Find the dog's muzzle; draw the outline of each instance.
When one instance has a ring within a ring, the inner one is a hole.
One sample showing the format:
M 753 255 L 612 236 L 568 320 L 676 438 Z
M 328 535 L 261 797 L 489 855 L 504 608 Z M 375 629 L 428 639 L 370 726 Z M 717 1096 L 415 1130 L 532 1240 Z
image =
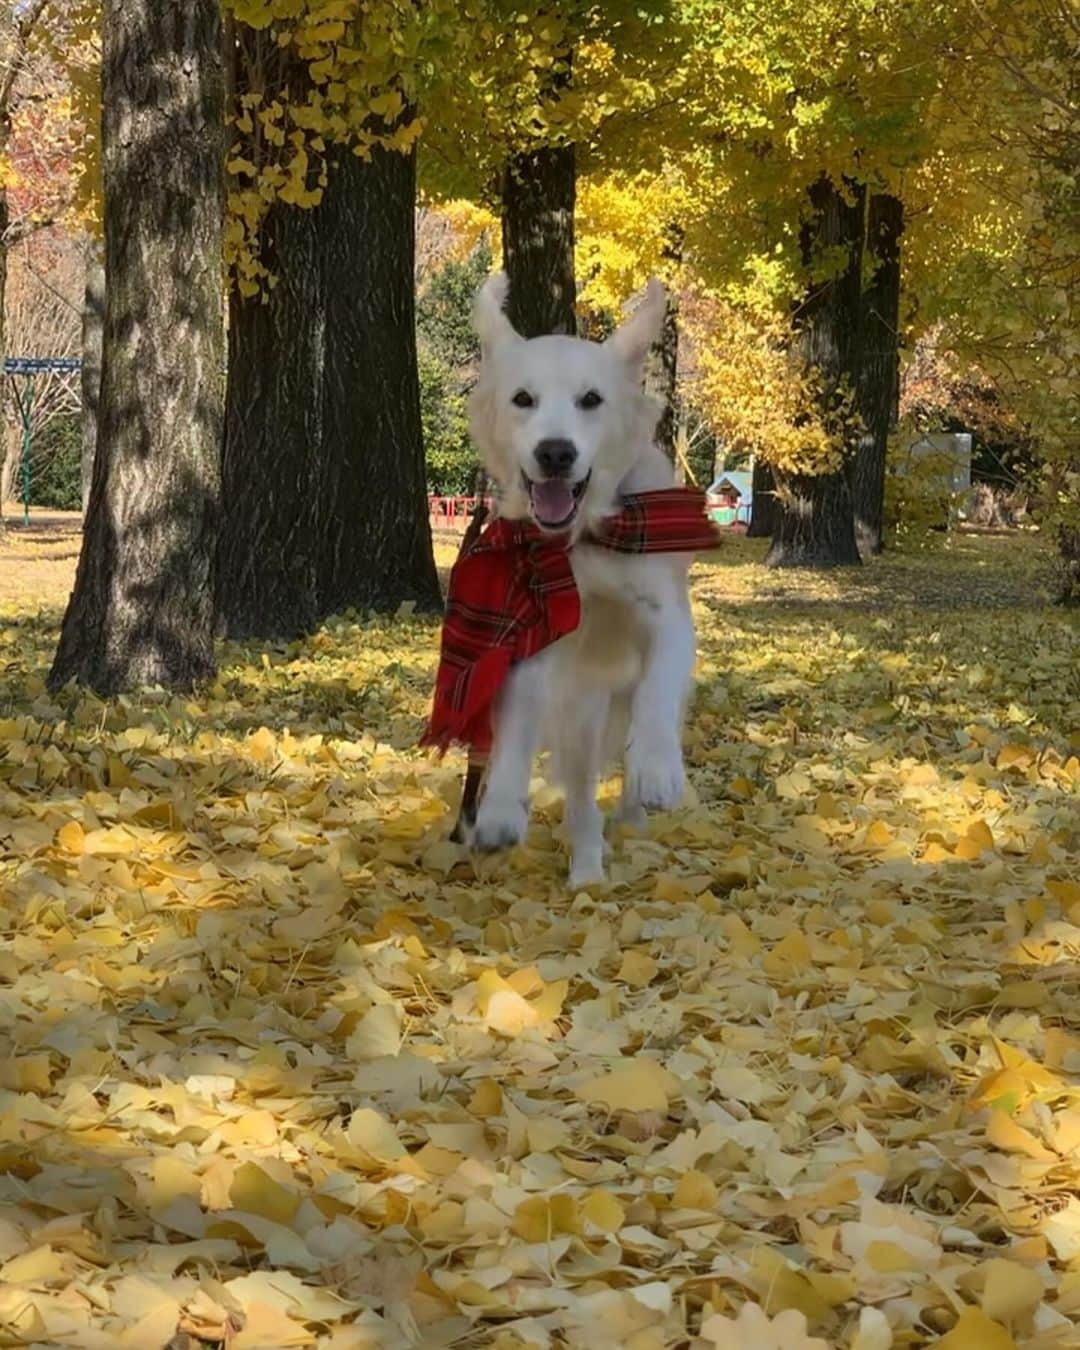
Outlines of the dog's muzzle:
M 561 531 L 571 527 L 591 478 L 591 470 L 585 477 L 574 483 L 563 477 L 532 480 L 522 470 L 522 479 L 528 493 L 531 512 L 537 524 L 545 530 Z

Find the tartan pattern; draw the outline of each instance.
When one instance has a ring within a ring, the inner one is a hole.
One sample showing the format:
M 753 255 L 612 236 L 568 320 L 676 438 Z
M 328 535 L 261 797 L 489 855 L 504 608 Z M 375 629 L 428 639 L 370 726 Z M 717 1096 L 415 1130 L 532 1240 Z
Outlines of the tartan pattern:
M 470 747 L 470 761 L 481 759 L 491 750 L 493 703 L 512 666 L 578 628 L 581 605 L 571 566 L 568 536 L 550 535 L 529 522 L 496 520 L 463 552 L 451 571 L 431 720 L 421 743 L 445 751 L 453 741 Z M 705 514 L 703 494 L 695 489 L 673 488 L 625 496 L 619 511 L 588 533 L 587 541 L 626 554 L 694 552 L 715 547 L 719 538 Z
M 604 519 L 586 535 L 587 541 L 621 553 L 634 554 L 696 552 L 718 547 L 719 539 L 715 527 L 706 515 L 704 493 L 692 488 L 674 487 L 625 496 L 617 513 Z

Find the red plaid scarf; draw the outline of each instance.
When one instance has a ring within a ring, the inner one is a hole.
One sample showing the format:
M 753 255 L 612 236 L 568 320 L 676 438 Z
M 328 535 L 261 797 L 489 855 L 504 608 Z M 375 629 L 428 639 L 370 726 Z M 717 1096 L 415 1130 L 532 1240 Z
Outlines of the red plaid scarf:
M 453 741 L 469 746 L 472 760 L 489 752 L 492 736 L 491 712 L 495 699 L 513 664 L 528 658 L 579 626 L 580 600 L 571 567 L 569 537 L 547 534 L 529 522 L 494 520 L 461 555 L 451 572 L 431 721 L 421 743 L 445 751 Z M 705 513 L 703 493 L 691 488 L 673 488 L 625 496 L 618 512 L 604 520 L 586 536 L 588 542 L 628 554 L 694 552 L 714 548 L 719 540 Z

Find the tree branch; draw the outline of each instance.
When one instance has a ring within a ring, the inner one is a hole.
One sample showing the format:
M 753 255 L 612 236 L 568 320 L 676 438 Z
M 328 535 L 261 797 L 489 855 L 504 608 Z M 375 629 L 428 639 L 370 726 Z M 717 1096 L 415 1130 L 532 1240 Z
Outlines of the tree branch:
M 28 45 L 35 29 L 51 0 L 32 0 L 19 19 L 15 28 L 15 40 L 11 58 L 0 86 L 0 116 L 6 116 L 10 109 L 10 103 L 14 85 L 22 60 L 25 56 Z
M 81 307 L 73 301 L 55 286 L 41 273 L 36 269 L 31 260 L 27 259 L 25 264 L 28 271 L 40 285 L 52 294 L 58 301 L 77 314 L 81 314 Z
M 38 231 L 48 228 L 56 223 L 56 217 L 52 215 L 40 217 L 27 216 L 11 224 L 3 237 L 3 246 L 7 248 L 13 247 Z

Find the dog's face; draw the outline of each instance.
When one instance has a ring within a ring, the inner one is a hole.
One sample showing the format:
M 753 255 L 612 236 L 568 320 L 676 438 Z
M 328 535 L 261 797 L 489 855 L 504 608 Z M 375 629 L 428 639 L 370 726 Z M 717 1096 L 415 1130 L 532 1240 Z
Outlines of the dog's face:
M 473 315 L 482 350 L 481 372 L 470 403 L 470 429 L 487 468 L 500 489 L 500 514 L 510 518 L 532 518 L 542 529 L 554 532 L 577 530 L 612 511 L 618 485 L 651 440 L 658 409 L 641 391 L 642 363 L 663 322 L 665 294 L 658 281 L 650 281 L 643 304 L 606 342 L 600 344 L 557 335 L 525 340 L 513 330 L 503 310 L 508 287 L 505 273 L 488 278 L 477 297 Z

